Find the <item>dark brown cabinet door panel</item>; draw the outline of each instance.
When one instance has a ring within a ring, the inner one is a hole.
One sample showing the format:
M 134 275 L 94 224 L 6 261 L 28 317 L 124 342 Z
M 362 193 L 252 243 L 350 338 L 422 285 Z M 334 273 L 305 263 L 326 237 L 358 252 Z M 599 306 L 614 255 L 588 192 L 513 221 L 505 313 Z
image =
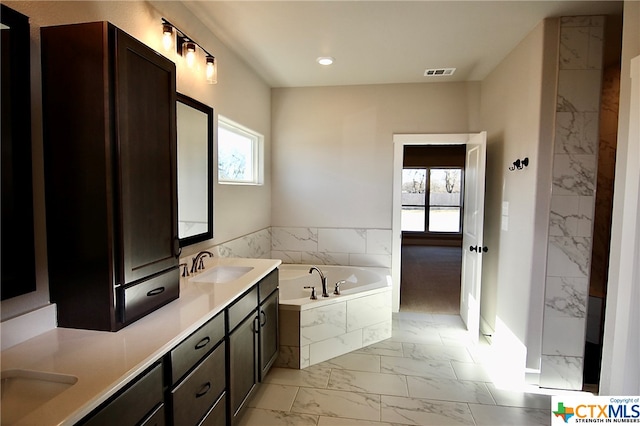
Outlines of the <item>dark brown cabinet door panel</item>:
M 177 264 L 175 249 L 177 245 L 177 206 L 175 180 L 176 167 L 175 88 L 175 68 L 172 62 L 149 49 L 141 48 L 140 43 L 123 33 L 118 33 L 117 70 L 118 139 L 119 143 L 123 251 L 128 254 L 124 258 L 124 284 L 128 284 L 158 271 L 173 267 Z

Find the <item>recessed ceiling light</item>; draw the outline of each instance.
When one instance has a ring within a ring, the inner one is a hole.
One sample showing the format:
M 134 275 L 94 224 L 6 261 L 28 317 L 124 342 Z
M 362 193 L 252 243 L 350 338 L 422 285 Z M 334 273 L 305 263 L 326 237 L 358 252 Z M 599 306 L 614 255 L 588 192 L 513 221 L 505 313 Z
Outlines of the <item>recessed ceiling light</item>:
M 334 58 L 332 57 L 319 57 L 318 56 L 317 61 L 320 65 L 325 65 L 325 66 L 333 64 L 334 60 Z

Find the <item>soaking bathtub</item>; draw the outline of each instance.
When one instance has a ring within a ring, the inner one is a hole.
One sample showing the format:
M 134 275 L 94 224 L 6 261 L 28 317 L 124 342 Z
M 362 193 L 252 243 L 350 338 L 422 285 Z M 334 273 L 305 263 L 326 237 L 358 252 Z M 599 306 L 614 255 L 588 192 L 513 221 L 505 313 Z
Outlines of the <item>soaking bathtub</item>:
M 364 347 L 391 337 L 391 293 L 392 288 L 390 270 L 385 268 L 378 268 L 343 266 L 316 265 L 323 273 L 327 279 L 327 291 L 330 297 L 323 297 L 320 277 L 317 272 L 309 273 L 310 268 L 315 265 L 283 264 L 279 267 L 279 287 L 280 291 L 279 314 L 280 352 L 276 366 L 301 369 Z M 305 289 L 306 286 L 315 286 L 317 299 L 311 299 L 311 289 Z M 333 294 L 337 281 L 345 281 L 340 283 L 340 295 Z

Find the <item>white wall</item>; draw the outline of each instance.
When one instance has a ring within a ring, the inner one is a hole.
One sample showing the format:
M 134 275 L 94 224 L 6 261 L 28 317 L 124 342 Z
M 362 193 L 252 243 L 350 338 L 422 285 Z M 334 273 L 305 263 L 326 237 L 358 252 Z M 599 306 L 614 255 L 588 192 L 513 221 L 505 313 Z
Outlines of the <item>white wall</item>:
M 490 250 L 484 258 L 481 315 L 494 333 L 494 338 L 509 341 L 523 356 L 528 345 L 540 355 L 540 331 L 535 335 L 529 330 L 530 324 L 542 324 L 544 274 L 537 274 L 538 269 L 544 270 L 546 255 L 546 239 L 550 191 L 552 128 L 547 111 L 554 112 L 554 97 L 548 95 L 548 90 L 554 92 L 555 84 L 554 71 L 548 69 L 548 57 L 553 59 L 554 69 L 557 46 L 547 42 L 556 30 L 555 22 L 545 21 L 537 26 L 500 64 L 481 84 L 481 114 L 483 127 L 488 131 L 488 149 L 485 209 L 485 243 Z M 516 159 L 529 158 L 529 167 L 519 171 L 509 171 L 508 168 Z
M 430 83 L 417 84 L 373 85 L 274 89 L 272 93 L 273 139 L 272 154 L 273 158 L 272 225 L 292 227 L 377 228 L 391 229 L 393 152 L 392 135 L 396 133 L 462 133 L 478 130 L 477 113 L 469 113 L 469 107 L 477 105 L 478 83 Z
M 1 302 L 2 321 L 48 304 L 49 299 L 46 251 L 46 239 L 42 145 L 42 129 L 40 55 L 40 27 L 61 24 L 107 20 L 177 63 L 177 90 L 214 108 L 216 115 L 220 113 L 264 135 L 265 139 L 265 182 L 264 186 L 244 187 L 216 185 L 214 196 L 214 239 L 182 250 L 185 256 L 202 248 L 222 243 L 268 227 L 271 221 L 270 140 L 271 129 L 270 102 L 271 90 L 256 73 L 227 48 L 190 12 L 182 5 L 176 2 L 107 1 L 67 2 L 15 1 L 2 2 L 8 6 L 30 17 L 31 34 L 32 121 L 33 139 L 34 195 L 36 246 L 37 291 Z M 207 85 L 203 75 L 187 68 L 182 57 L 163 50 L 161 42 L 162 31 L 161 22 L 163 16 L 199 42 L 210 52 L 215 55 L 219 65 L 218 85 Z

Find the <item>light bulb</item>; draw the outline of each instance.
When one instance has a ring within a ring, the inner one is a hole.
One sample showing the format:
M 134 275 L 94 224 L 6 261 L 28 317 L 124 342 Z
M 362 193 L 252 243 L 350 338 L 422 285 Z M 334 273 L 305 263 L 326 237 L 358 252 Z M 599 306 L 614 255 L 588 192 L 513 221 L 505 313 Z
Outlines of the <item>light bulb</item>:
M 215 58 L 212 56 L 207 56 L 206 61 L 206 79 L 209 84 L 216 84 L 217 82 L 217 66 L 215 62 Z
M 195 59 L 196 46 L 195 43 L 189 42 L 187 42 L 186 45 L 186 58 L 187 66 L 191 68 L 194 65 Z
M 333 64 L 334 60 L 334 58 L 332 57 L 318 57 L 317 60 L 317 62 L 321 65 L 327 66 Z
M 164 49 L 167 51 L 171 50 L 171 49 L 173 45 L 173 28 L 171 25 L 165 24 L 163 26 L 163 37 L 162 41 Z

